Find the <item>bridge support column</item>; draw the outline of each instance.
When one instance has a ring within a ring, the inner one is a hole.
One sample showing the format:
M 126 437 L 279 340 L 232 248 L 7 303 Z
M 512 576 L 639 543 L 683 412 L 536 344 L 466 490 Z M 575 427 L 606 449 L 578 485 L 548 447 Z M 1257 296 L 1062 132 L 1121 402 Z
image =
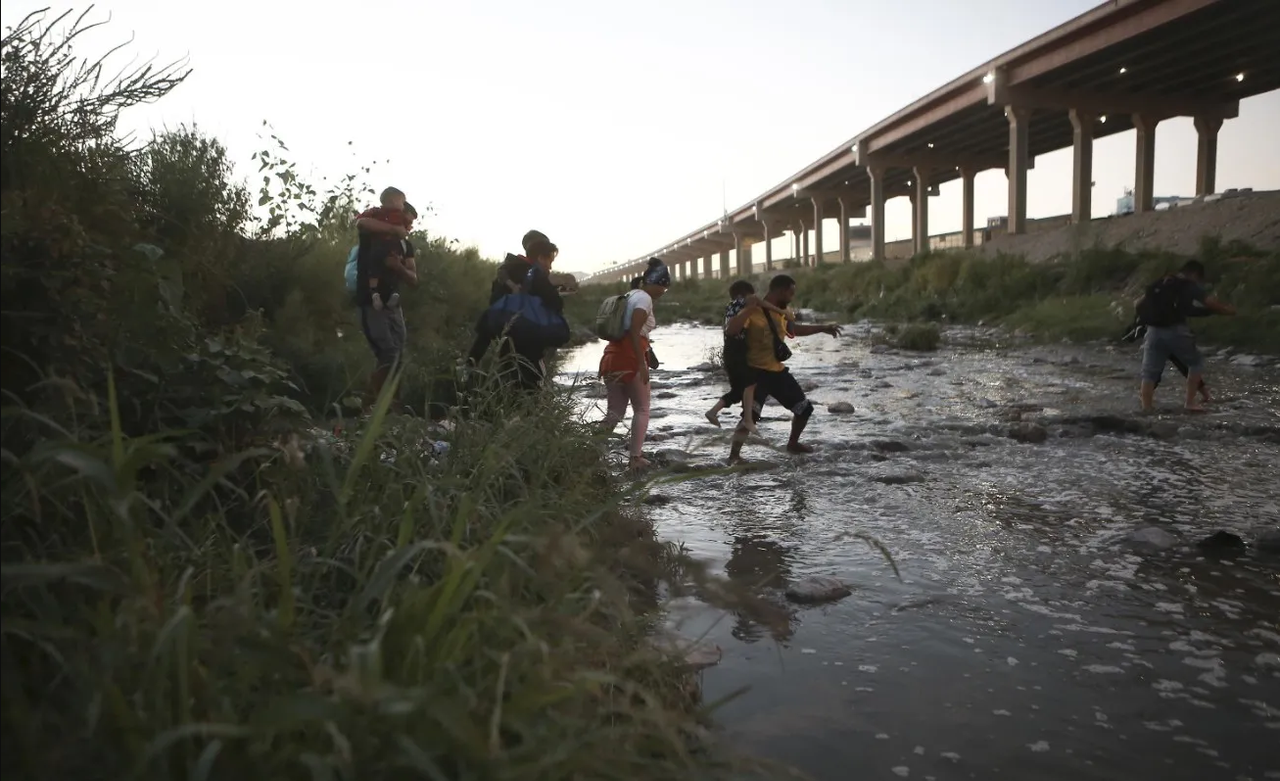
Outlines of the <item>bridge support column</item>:
M 823 259 L 823 228 L 824 216 L 823 201 L 821 197 L 813 197 L 811 200 L 813 204 L 814 212 L 814 254 L 811 265 L 816 267 L 822 263 Z
M 801 241 L 801 261 L 800 265 L 803 267 L 809 265 L 810 248 L 809 233 L 808 227 L 802 219 L 801 224 L 801 231 L 800 235 Z
M 712 255 L 706 255 L 703 259 L 703 277 L 710 280 L 713 276 L 713 259 Z
M 1144 213 L 1153 210 L 1155 135 L 1156 127 L 1160 119 L 1151 115 L 1135 114 L 1132 118 L 1136 133 L 1136 147 L 1134 205 L 1134 213 Z
M 885 260 L 885 181 L 886 169 L 882 166 L 866 166 L 870 180 L 871 200 L 871 231 L 872 259 L 881 261 Z
M 800 236 L 804 226 L 800 223 L 796 223 L 798 227 L 793 227 L 791 233 L 791 257 L 798 264 L 801 257 L 801 240 Z
M 752 267 L 751 246 L 751 239 L 743 233 L 733 233 L 735 244 L 736 272 L 738 276 L 747 276 L 751 274 Z
M 1072 222 L 1076 224 L 1088 223 L 1091 219 L 1092 170 L 1093 166 L 1093 139 L 1096 116 L 1088 112 L 1076 109 L 1070 109 L 1069 116 L 1073 129 L 1073 169 Z
M 1005 111 L 1009 126 L 1009 158 L 1007 171 L 1008 185 L 1008 223 L 1007 232 L 1012 235 L 1026 233 L 1027 177 L 1029 150 L 1029 129 L 1031 110 L 1027 108 L 1007 105 Z
M 929 214 L 928 210 L 929 204 L 931 169 L 927 166 L 916 166 L 913 171 L 915 178 L 915 218 L 913 234 L 915 238 L 914 249 L 915 254 L 923 254 L 930 251 L 930 238 L 928 222 Z
M 1194 119 L 1198 140 L 1197 145 L 1196 196 L 1208 195 L 1215 192 L 1218 143 L 1218 134 L 1223 122 L 1223 118 L 1199 116 Z
M 962 191 L 962 245 L 964 249 L 972 249 L 974 245 L 974 182 L 976 173 L 973 168 L 963 167 L 961 171 Z
M 770 224 L 766 221 L 762 221 L 764 236 L 763 243 L 765 255 L 765 271 L 773 271 L 772 243 L 773 237 L 770 231 Z
M 849 210 L 849 197 L 843 195 L 838 198 L 839 212 L 838 238 L 839 244 L 839 263 L 850 263 Z
M 728 278 L 730 275 L 730 268 L 729 251 L 727 248 L 721 250 L 719 254 L 719 278 L 723 280 Z

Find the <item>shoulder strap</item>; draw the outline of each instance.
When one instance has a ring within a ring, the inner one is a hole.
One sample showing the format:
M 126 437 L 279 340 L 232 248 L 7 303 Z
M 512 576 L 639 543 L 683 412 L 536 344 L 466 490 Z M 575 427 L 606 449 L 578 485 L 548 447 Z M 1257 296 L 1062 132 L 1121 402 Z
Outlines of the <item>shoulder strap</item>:
M 761 311 L 765 318 L 769 328 L 775 340 L 782 342 L 782 339 L 780 335 L 776 324 L 770 312 L 762 308 Z

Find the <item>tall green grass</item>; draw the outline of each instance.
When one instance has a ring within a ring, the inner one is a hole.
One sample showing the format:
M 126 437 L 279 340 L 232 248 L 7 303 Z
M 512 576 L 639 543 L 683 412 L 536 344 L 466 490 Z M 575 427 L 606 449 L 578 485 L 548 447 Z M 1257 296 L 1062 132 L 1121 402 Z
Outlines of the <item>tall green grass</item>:
M 1090 248 L 1053 262 L 1031 263 L 1021 256 L 950 252 L 918 256 L 907 262 L 865 262 L 786 271 L 799 282 L 796 305 L 859 319 L 1001 324 L 1030 331 L 1043 338 L 1088 340 L 1119 336 L 1132 318 L 1134 301 L 1151 281 L 1177 268 L 1189 258 L 1166 252 L 1131 252 L 1120 249 Z M 1195 322 L 1196 329 L 1208 341 L 1273 352 L 1280 346 L 1280 248 L 1259 249 L 1235 242 L 1226 244 L 1207 236 L 1195 258 L 1205 263 L 1214 293 L 1239 308 L 1239 316 L 1206 318 Z M 727 298 L 728 280 L 694 280 L 677 283 L 661 302 L 670 316 L 715 323 Z M 600 286 L 585 288 L 577 305 L 598 301 Z M 762 290 L 770 275 L 760 275 L 754 282 Z
M 577 415 L 568 394 L 554 389 L 530 398 L 481 382 L 461 412 L 452 392 L 455 369 L 495 268 L 472 252 L 421 232 L 418 265 L 428 284 L 403 294 L 410 331 L 407 365 L 394 380 L 412 415 L 385 391 L 368 419 L 332 437 L 327 418 L 350 415 L 371 363 L 340 280 L 355 210 L 371 197 L 358 175 L 315 186 L 302 179 L 283 142 L 265 130 L 257 195 L 232 178 L 224 149 L 195 128 L 180 128 L 133 147 L 114 134 L 119 110 L 166 95 L 186 77 L 181 69 L 145 65 L 121 71 L 71 52 L 83 24 L 66 17 L 49 26 L 37 14 L 3 37 L 2 224 L 0 479 L 0 654 L 3 772 L 14 779 L 656 779 L 725 777 L 734 767 L 700 728 L 705 713 L 678 661 L 648 648 L 660 581 L 686 566 L 634 508 L 638 492 L 611 478 L 601 440 Z M 443 436 L 453 447 L 441 457 L 431 445 Z

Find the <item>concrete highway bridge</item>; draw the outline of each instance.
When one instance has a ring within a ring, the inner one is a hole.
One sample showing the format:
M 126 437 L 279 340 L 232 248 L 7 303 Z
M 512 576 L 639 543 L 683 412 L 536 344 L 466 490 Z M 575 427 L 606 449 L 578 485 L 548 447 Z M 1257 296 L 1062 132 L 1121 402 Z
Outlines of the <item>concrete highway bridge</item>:
M 961 247 L 974 246 L 973 182 L 977 172 L 1003 168 L 1008 180 L 1007 233 L 1020 234 L 1027 230 L 1027 174 L 1037 155 L 1073 147 L 1072 222 L 1090 220 L 1093 140 L 1136 129 L 1135 213 L 1152 210 L 1155 134 L 1162 119 L 1192 116 L 1197 133 L 1196 196 L 1214 194 L 1218 133 L 1224 121 L 1237 117 L 1240 100 L 1280 88 L 1280 0 L 1112 0 L 997 57 L 882 120 L 741 207 L 637 259 L 623 262 L 583 280 L 595 283 L 627 280 L 642 272 L 649 257 L 661 257 L 678 277 L 746 275 L 757 269 L 752 245 L 764 244 L 763 270 L 773 270 L 772 240 L 790 234 L 794 257 L 809 265 L 824 256 L 824 224 L 834 217 L 840 262 L 850 261 L 850 219 L 870 217 L 870 256 L 885 258 L 884 212 L 886 199 L 902 196 L 912 199 L 914 249 L 929 247 L 929 199 L 945 181 L 963 180 Z

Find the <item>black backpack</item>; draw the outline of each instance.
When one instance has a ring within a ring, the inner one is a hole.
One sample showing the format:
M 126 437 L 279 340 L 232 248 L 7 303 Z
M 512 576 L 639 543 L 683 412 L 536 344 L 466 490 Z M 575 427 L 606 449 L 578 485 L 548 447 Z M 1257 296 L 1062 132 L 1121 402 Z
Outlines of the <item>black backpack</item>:
M 1181 277 L 1170 275 L 1160 279 L 1150 285 L 1137 306 L 1137 319 L 1139 324 L 1151 327 L 1170 327 L 1185 322 L 1186 314 L 1182 311 L 1185 292 L 1186 280 Z

